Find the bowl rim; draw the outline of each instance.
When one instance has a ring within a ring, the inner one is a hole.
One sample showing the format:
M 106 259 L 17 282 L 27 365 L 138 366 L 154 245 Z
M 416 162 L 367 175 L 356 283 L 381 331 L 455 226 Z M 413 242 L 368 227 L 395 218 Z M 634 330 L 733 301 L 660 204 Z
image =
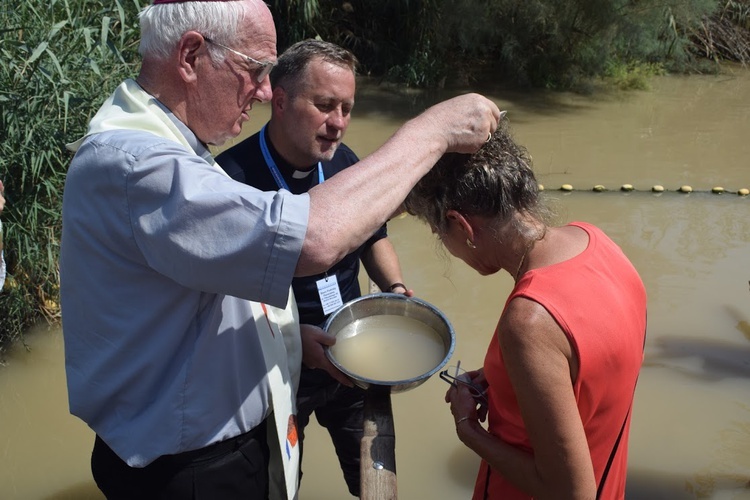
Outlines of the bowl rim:
M 362 301 L 384 299 L 409 301 L 434 313 L 439 319 L 443 321 L 449 333 L 450 341 L 447 352 L 440 362 L 432 369 L 416 377 L 398 380 L 381 380 L 371 379 L 352 372 L 343 366 L 336 359 L 327 345 L 325 349 L 325 355 L 333 365 L 356 383 L 360 382 L 368 385 L 392 386 L 406 385 L 425 381 L 446 365 L 454 353 L 456 340 L 455 331 L 450 321 L 445 314 L 432 304 L 422 299 L 415 297 L 408 297 L 402 294 L 386 292 L 380 292 L 361 296 L 344 304 L 328 317 L 324 325 L 324 329 L 327 333 L 330 326 L 339 313 L 343 311 L 346 307 Z

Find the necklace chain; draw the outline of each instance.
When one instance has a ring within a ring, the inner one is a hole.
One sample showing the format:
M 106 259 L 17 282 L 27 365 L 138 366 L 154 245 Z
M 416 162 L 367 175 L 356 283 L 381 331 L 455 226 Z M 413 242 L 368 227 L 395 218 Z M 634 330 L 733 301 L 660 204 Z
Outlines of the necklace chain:
M 530 241 L 527 245 L 516 270 L 514 274 L 514 281 L 518 283 L 519 274 L 527 256 L 537 241 L 542 240 L 546 235 L 546 228 L 545 226 L 542 233 L 536 238 Z
M 528 244 L 527 245 L 523 254 L 521 258 L 518 266 L 515 272 L 514 277 L 514 281 L 516 282 L 518 281 L 519 273 L 525 261 L 527 255 L 537 240 L 535 239 Z

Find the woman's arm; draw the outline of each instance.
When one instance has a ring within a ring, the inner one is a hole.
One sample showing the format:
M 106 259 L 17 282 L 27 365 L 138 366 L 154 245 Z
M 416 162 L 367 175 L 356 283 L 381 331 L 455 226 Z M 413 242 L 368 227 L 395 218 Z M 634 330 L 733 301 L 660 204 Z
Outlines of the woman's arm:
M 489 463 L 491 467 L 528 494 L 539 499 L 551 498 L 594 499 L 596 495 L 596 483 L 587 441 L 573 391 L 573 381 L 577 375 L 577 361 L 566 336 L 544 308 L 537 303 L 523 298 L 516 298 L 509 305 L 501 321 L 500 330 L 500 349 L 518 400 L 523 420 L 529 435 L 534 454 L 526 453 L 487 433 L 475 420 L 469 419 L 457 426 L 458 437 L 469 447 Z

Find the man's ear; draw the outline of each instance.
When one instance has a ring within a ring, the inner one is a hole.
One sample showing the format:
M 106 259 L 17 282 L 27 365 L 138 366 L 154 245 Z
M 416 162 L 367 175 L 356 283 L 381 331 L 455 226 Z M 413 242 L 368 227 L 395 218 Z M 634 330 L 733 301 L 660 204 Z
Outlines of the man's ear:
M 280 86 L 276 86 L 273 90 L 272 98 L 271 100 L 274 113 L 283 113 L 286 109 L 289 104 L 289 96 L 286 92 L 284 88 Z
M 178 63 L 179 73 L 185 82 L 194 82 L 197 77 L 197 70 L 198 58 L 201 54 L 208 56 L 208 52 L 207 43 L 200 33 L 193 31 L 187 31 L 181 38 L 178 45 Z

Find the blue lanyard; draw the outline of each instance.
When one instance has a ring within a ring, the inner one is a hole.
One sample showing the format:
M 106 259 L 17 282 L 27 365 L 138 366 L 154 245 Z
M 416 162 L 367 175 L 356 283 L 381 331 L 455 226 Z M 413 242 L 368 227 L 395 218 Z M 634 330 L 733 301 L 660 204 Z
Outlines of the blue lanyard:
M 267 123 L 261 130 L 259 140 L 262 153 L 267 165 L 279 188 L 283 189 L 290 190 L 281 173 L 271 156 L 265 138 Z M 324 176 L 321 162 L 318 162 L 317 169 L 318 167 L 318 174 L 319 184 L 324 183 Z

